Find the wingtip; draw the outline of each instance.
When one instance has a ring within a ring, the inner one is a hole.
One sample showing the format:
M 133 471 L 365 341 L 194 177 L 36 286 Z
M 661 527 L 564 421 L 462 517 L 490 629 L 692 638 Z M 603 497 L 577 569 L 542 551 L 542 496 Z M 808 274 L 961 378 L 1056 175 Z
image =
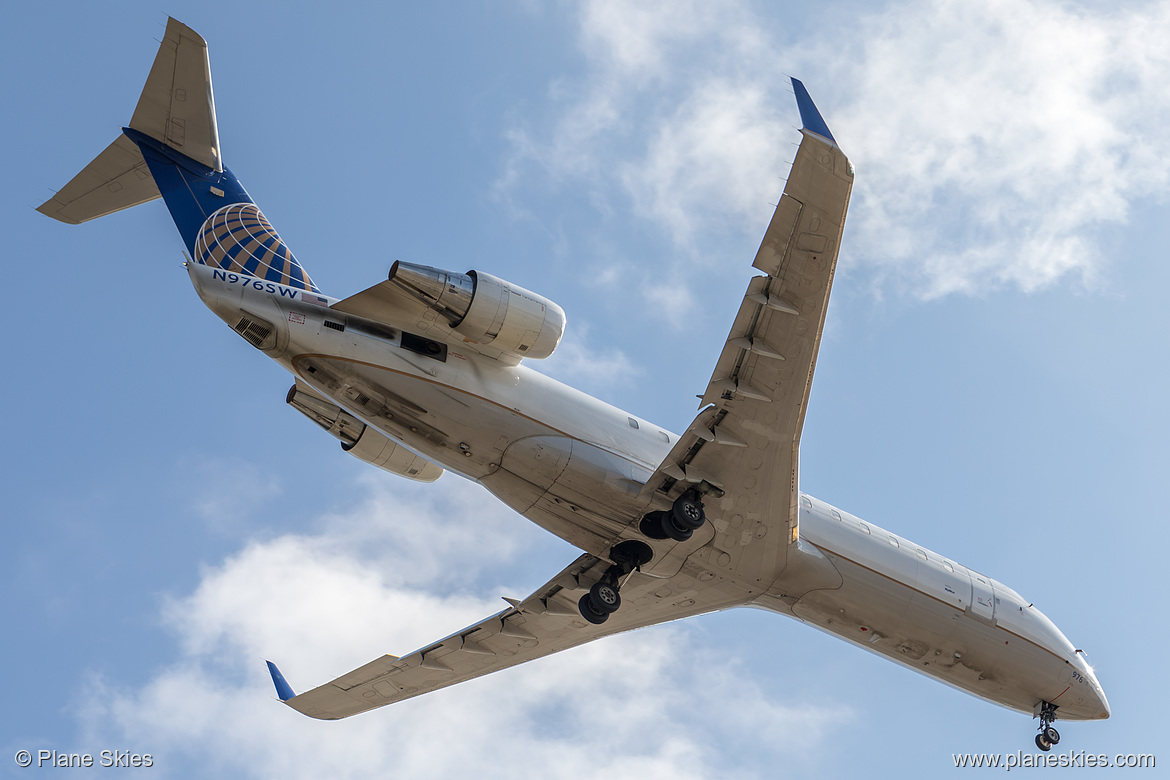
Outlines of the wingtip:
M 804 85 L 800 80 L 790 76 L 801 117 L 803 128 L 827 139 L 835 144 L 836 142 L 828 127 Z
M 293 690 L 275 664 L 266 660 L 266 663 L 276 689 L 278 696 L 283 703 L 295 697 Z

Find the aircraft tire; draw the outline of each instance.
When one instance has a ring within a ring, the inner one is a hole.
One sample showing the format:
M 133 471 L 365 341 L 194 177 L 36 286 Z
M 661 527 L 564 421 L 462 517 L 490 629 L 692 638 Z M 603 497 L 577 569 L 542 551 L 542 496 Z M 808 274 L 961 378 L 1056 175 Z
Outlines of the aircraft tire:
M 702 526 L 706 520 L 702 502 L 685 493 L 674 501 L 672 513 L 677 526 L 695 531 Z
M 595 625 L 603 624 L 608 618 L 610 614 L 597 611 L 593 606 L 590 594 L 586 593 L 581 598 L 578 604 L 580 613 L 585 620 Z
M 1044 738 L 1052 745 L 1057 745 L 1060 741 L 1060 734 L 1054 727 L 1048 726 L 1043 732 Z
M 1043 732 L 1036 735 L 1035 742 L 1038 748 L 1042 751 L 1046 752 L 1051 751 L 1052 743 L 1047 740 Z
M 684 542 L 690 539 L 693 533 L 693 529 L 679 526 L 673 512 L 662 512 L 661 521 L 662 528 L 667 537 L 679 542 Z
M 592 585 L 588 593 L 590 604 L 595 612 L 608 615 L 617 611 L 621 604 L 621 598 L 618 589 L 605 581 L 600 581 Z

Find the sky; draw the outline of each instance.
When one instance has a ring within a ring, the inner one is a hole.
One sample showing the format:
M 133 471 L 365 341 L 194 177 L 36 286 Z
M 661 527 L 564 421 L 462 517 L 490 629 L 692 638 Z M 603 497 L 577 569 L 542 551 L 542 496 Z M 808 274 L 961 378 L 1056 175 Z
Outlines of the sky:
M 775 614 L 741 609 L 626 634 L 334 724 L 309 720 L 277 702 L 262 659 L 276 660 L 296 690 L 311 688 L 384 653 L 403 654 L 502 609 L 501 596 L 525 597 L 578 553 L 454 475 L 420 486 L 363 465 L 281 401 L 292 379 L 204 310 L 183 272 L 180 238 L 160 201 L 74 227 L 33 211 L 118 135 L 133 109 L 170 13 L 208 39 L 223 157 L 324 292 L 342 298 L 380 281 L 395 260 L 492 273 L 558 301 L 570 319 L 562 347 L 538 369 L 676 432 L 688 426 L 728 331 L 800 135 L 788 75 L 802 78 L 857 173 L 801 448 L 801 489 L 1008 584 L 1039 606 L 1090 659 L 1113 707 L 1108 722 L 1061 724 L 1061 752 L 1170 754 L 1164 730 L 1163 613 L 1170 335 L 1167 196 L 1170 191 L 1170 3 L 1025 0 L 788 3 L 678 2 L 237 3 L 141 0 L 116 4 L 8 3 L 0 13 L 8 185 L 0 196 L 8 295 L 0 316 L 9 356 L 3 386 L 3 686 L 0 777 L 32 775 L 12 762 L 18 749 L 151 754 L 153 777 L 635 777 L 639 778 L 937 776 L 953 768 L 952 754 L 1033 752 L 1034 723 Z

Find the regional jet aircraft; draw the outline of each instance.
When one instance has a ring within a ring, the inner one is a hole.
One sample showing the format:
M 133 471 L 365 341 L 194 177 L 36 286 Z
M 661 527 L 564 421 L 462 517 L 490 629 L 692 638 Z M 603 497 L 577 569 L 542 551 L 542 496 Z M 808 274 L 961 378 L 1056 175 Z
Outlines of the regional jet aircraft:
M 429 483 L 446 469 L 478 482 L 512 509 L 584 551 L 530 595 L 484 620 L 400 657 L 389 654 L 297 695 L 272 663 L 268 666 L 281 701 L 314 719 L 344 718 L 631 629 L 732 607 L 755 607 L 790 616 L 975 696 L 1039 718 L 1038 746 L 1045 751 L 1060 740 L 1052 720 L 1104 719 L 1111 711 L 1088 662 L 1041 611 L 1004 584 L 798 490 L 800 437 L 855 171 L 800 81 L 792 79 L 803 136 L 782 196 L 751 265 L 759 272 L 748 284 L 693 421 L 680 435 L 548 378 L 529 365 L 553 354 L 565 329 L 565 314 L 556 302 L 478 269 L 462 273 L 396 261 L 384 280 L 345 298 L 322 293 L 222 160 L 205 39 L 172 18 L 128 127 L 39 211 L 73 225 L 162 196 L 188 251 L 187 273 L 202 301 L 240 336 L 295 376 L 286 402 L 340 441 L 343 451 L 399 476 Z

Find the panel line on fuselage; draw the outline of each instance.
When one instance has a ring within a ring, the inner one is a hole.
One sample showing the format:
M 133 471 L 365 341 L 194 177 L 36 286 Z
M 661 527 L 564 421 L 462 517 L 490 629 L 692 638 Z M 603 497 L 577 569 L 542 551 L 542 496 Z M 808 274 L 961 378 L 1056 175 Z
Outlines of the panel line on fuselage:
M 545 421 L 530 416 L 513 407 L 507 406 L 491 399 L 437 380 L 374 363 L 322 353 L 305 353 L 289 359 L 299 376 L 312 386 L 312 378 L 304 375 L 298 363 L 311 359 L 327 360 L 362 365 L 417 380 L 472 397 L 514 414 L 528 421 L 547 428 L 551 431 L 568 439 L 597 448 L 634 465 L 652 470 L 658 465 L 643 461 L 639 461 L 627 454 L 616 452 L 600 443 L 586 440 L 557 428 Z
M 938 602 L 955 611 L 955 606 L 939 598 L 916 587 L 859 562 L 847 556 L 822 545 L 806 540 L 823 553 L 835 556 L 852 564 L 909 589 Z M 1043 646 L 1004 627 L 997 622 L 989 625 L 986 621 L 980 621 L 1034 646 L 1044 651 L 1068 665 L 1068 660 Z M 967 614 L 968 610 L 962 610 L 962 614 Z

